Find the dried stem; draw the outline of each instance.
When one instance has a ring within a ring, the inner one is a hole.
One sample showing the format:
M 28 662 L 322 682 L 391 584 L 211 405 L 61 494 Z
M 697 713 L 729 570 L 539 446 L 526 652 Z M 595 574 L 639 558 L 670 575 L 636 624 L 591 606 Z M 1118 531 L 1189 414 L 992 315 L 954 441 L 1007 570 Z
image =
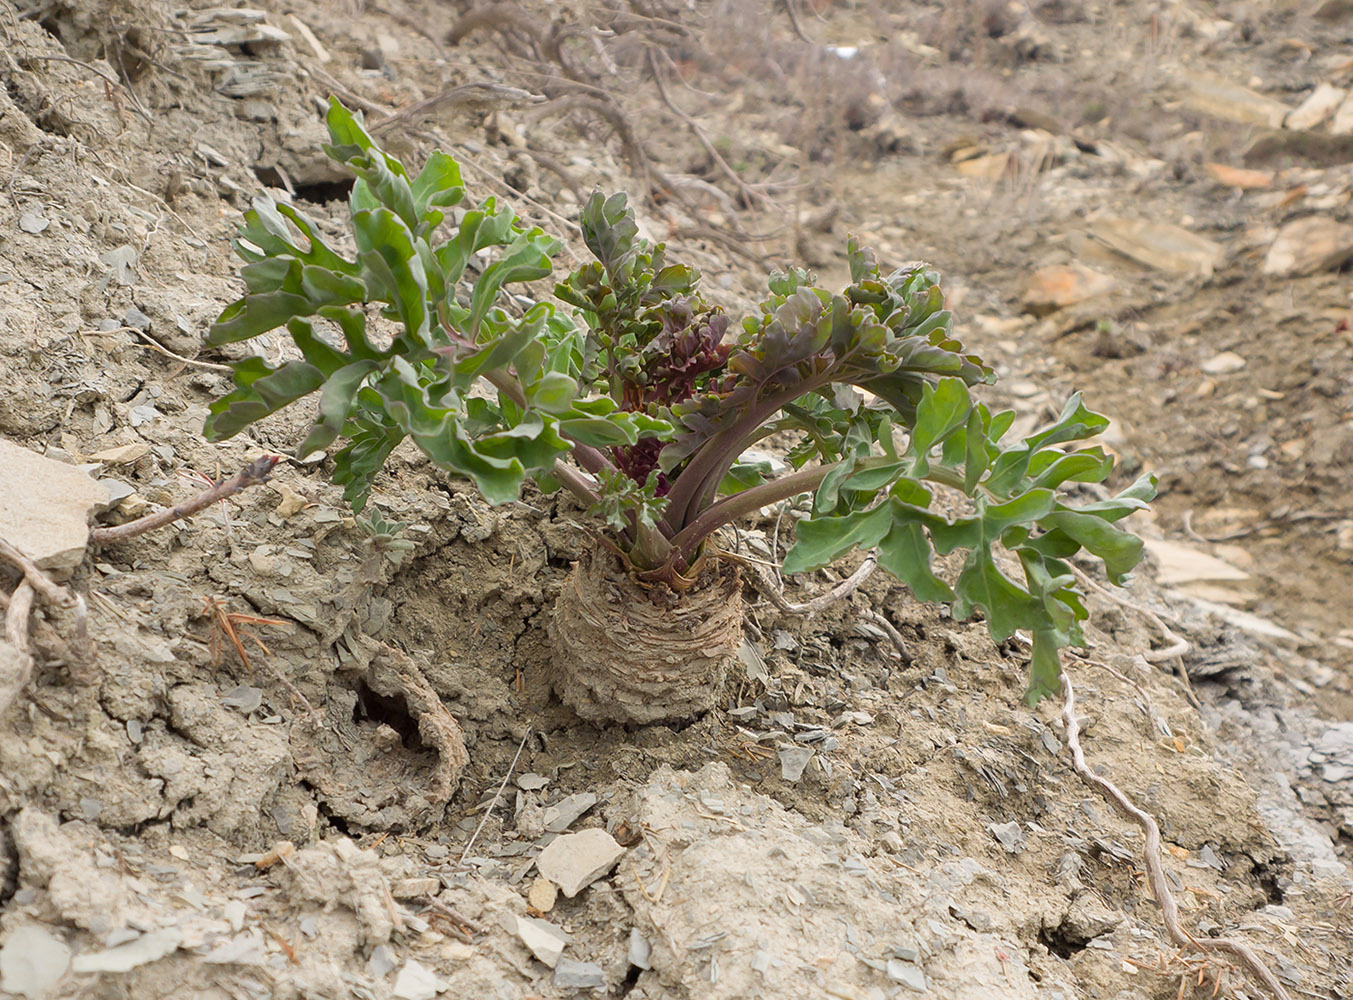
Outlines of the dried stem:
M 399 124 L 410 124 L 439 110 L 467 106 L 473 111 L 484 112 L 507 107 L 519 107 L 542 103 L 548 99 L 544 96 L 504 85 L 486 82 L 475 82 L 451 88 L 426 99 L 411 104 L 369 125 L 369 131 L 374 134 Z
M 23 573 L 25 581 L 49 603 L 58 607 L 68 608 L 76 606 L 77 600 L 71 592 L 55 583 L 28 557 L 4 539 L 0 539 L 0 558 L 12 564 Z
M 488 821 L 494 809 L 500 800 L 507 784 L 510 779 L 531 732 L 531 726 L 528 725 L 510 765 L 476 829 L 467 843 L 457 864 L 458 869 L 463 867 L 465 860 Z
M 266 483 L 280 456 L 266 455 L 250 463 L 234 476 L 167 510 L 152 514 L 118 526 L 92 529 L 91 540 L 98 545 L 105 545 L 133 537 L 195 514 L 215 503 L 249 487 Z
M 769 198 L 746 183 L 719 153 L 695 119 L 679 108 L 672 100 L 665 87 L 662 69 L 656 60 L 654 48 L 650 46 L 646 52 L 648 68 L 663 103 L 669 110 L 686 124 L 716 165 L 741 193 L 748 208 L 759 202 L 770 208 L 776 207 Z
M 1075 695 L 1069 678 L 1063 670 L 1062 683 L 1065 694 L 1062 715 L 1075 769 L 1082 779 L 1096 789 L 1122 813 L 1142 829 L 1145 836 L 1143 858 L 1153 895 L 1161 909 L 1163 922 L 1172 941 L 1179 947 L 1204 953 L 1223 952 L 1233 955 L 1279 1000 L 1292 1000 L 1287 991 L 1249 945 L 1239 940 L 1224 938 L 1194 938 L 1180 925 L 1178 905 L 1169 887 L 1161 859 L 1161 836 L 1158 824 L 1152 816 L 1138 807 L 1112 782 L 1091 770 L 1087 763 L 1079 739 L 1079 727 L 1075 713 Z

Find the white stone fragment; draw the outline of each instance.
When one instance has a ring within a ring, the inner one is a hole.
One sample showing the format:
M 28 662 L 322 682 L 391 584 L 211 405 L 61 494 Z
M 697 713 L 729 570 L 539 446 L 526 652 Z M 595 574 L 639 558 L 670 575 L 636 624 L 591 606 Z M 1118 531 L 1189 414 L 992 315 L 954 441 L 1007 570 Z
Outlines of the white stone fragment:
M 605 830 L 594 828 L 558 837 L 544 848 L 537 860 L 537 867 L 542 875 L 557 884 L 565 895 L 571 898 L 594 881 L 610 871 L 625 851 Z
M 70 465 L 45 457 L 0 438 L 0 536 L 59 581 L 67 579 L 82 560 L 88 543 L 90 514 L 96 510 L 106 508 L 109 503 L 107 490 L 84 472 Z
M 568 941 L 568 935 L 559 927 L 545 920 L 521 916 L 517 916 L 517 934 L 537 958 L 548 967 L 555 968 Z
M 184 936 L 178 928 L 165 928 L 144 934 L 132 942 L 91 954 L 82 954 L 75 957 L 70 965 L 73 971 L 80 974 L 97 972 L 123 973 L 171 954 L 178 948 Z
M 0 990 L 34 1000 L 45 995 L 67 971 L 71 958 L 71 948 L 45 928 L 37 925 L 27 925 L 18 928 L 9 934 L 0 950 Z

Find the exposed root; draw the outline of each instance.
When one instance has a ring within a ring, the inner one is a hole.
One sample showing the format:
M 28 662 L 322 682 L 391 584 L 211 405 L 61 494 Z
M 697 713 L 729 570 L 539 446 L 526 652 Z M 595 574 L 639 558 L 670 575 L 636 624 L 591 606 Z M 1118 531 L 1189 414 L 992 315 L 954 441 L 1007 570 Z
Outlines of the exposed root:
M 1290 995 L 1259 956 L 1243 941 L 1225 938 L 1196 938 L 1185 931 L 1180 923 L 1178 905 L 1169 887 L 1161 859 L 1161 833 L 1155 818 L 1138 807 L 1112 782 L 1090 770 L 1079 740 L 1079 726 L 1076 718 L 1074 690 L 1069 678 L 1063 670 L 1062 683 L 1065 697 L 1062 712 L 1068 746 L 1072 753 L 1074 768 L 1085 782 L 1095 788 L 1125 816 L 1142 828 L 1145 838 L 1143 859 L 1152 893 L 1162 911 L 1162 919 L 1171 940 L 1180 948 L 1203 953 L 1223 952 L 1235 956 L 1245 968 L 1279 1000 L 1291 1000 Z
M 34 660 L 29 642 L 28 623 L 34 602 L 35 590 L 25 579 L 8 598 L 8 607 L 5 617 L 5 636 L 13 651 L 8 664 L 0 660 L 0 718 L 5 713 L 18 695 L 27 685 L 32 675 Z
M 30 640 L 30 620 L 35 598 L 40 595 L 52 607 L 73 610 L 75 618 L 75 636 L 66 648 L 68 666 L 76 680 L 92 681 L 93 651 L 88 639 L 87 620 L 87 607 L 83 597 L 57 584 L 30 559 L 14 546 L 0 538 L 0 558 L 20 570 L 23 576 L 14 592 L 7 596 L 0 594 L 0 608 L 5 609 L 5 636 L 13 651 L 10 663 L 0 662 L 0 717 L 4 714 L 31 679 L 35 661 Z M 42 630 L 50 633 L 50 626 Z
M 761 565 L 744 557 L 725 553 L 726 557 L 738 560 L 748 571 L 748 580 L 758 592 L 767 598 L 782 612 L 794 615 L 812 615 L 849 596 L 869 577 L 877 566 L 877 555 L 871 551 L 852 575 L 825 593 L 806 602 L 796 603 L 789 602 L 780 587 L 766 575 Z M 885 632 L 905 662 L 910 663 L 914 658 L 901 635 L 885 616 L 868 609 L 860 609 L 859 615 Z
M 1161 649 L 1148 649 L 1141 654 L 1148 663 L 1157 664 L 1181 657 L 1191 650 L 1191 644 L 1172 630 L 1155 611 L 1120 596 L 1097 583 L 1081 570 L 1073 566 L 1072 571 L 1081 583 L 1107 599 L 1139 614 L 1154 626 L 1169 645 Z M 1181 661 L 1176 672 L 1181 682 L 1186 698 L 1195 709 L 1201 708 L 1201 704 L 1192 689 L 1186 669 Z

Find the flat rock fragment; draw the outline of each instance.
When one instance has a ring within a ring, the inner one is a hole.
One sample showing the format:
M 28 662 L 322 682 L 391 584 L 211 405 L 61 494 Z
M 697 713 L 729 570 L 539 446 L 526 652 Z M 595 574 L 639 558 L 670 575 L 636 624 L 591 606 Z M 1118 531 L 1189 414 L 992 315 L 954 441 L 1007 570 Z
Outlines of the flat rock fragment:
M 566 896 L 571 898 L 609 871 L 624 853 L 624 849 L 604 830 L 594 828 L 558 837 L 543 849 L 537 860 L 537 867 L 541 874 L 556 884 Z
M 109 504 L 108 491 L 84 472 L 70 465 L 44 457 L 0 437 L 0 536 L 59 581 L 67 579 L 82 560 L 88 543 L 90 514 Z
M 37 925 L 28 925 L 17 928 L 9 934 L 0 950 L 0 990 L 35 1000 L 46 995 L 67 971 L 71 960 L 71 950 L 62 940 L 45 928 Z
M 599 964 L 588 962 L 580 962 L 561 958 L 555 970 L 553 985 L 559 989 L 581 989 L 602 987 L 605 982 L 604 972 Z
M 1291 111 L 1286 104 L 1223 78 L 1207 74 L 1185 71 L 1178 75 L 1177 86 L 1185 105 L 1193 110 L 1232 122 L 1278 128 Z
M 1276 276 L 1304 275 L 1339 268 L 1353 256 L 1353 226 L 1322 216 L 1308 216 L 1287 222 L 1279 231 L 1268 251 L 1263 264 L 1263 273 Z
M 403 1000 L 431 1000 L 447 986 L 434 972 L 413 959 L 409 959 L 396 977 L 394 988 L 394 996 Z
M 1288 114 L 1283 124 L 1287 129 L 1308 130 L 1317 127 L 1332 115 L 1340 106 L 1348 95 L 1346 90 L 1327 83 L 1320 83 L 1300 105 Z
M 1136 219 L 1106 217 L 1095 221 L 1090 228 L 1091 234 L 1119 253 L 1145 266 L 1169 272 L 1209 278 L 1224 257 L 1225 251 L 1221 245 L 1175 225 Z
M 792 783 L 799 781 L 814 753 L 812 748 L 786 745 L 780 747 L 778 752 L 782 771 L 782 779 Z
M 556 925 L 542 919 L 517 916 L 517 935 L 539 961 L 551 968 L 555 968 L 569 939 L 569 935 Z
M 562 833 L 578 819 L 597 803 L 598 799 L 594 793 L 583 792 L 567 796 L 559 802 L 545 809 L 543 817 L 546 831 L 554 833 Z
M 1039 316 L 1044 316 L 1056 311 L 1113 291 L 1117 286 L 1116 280 L 1078 263 L 1068 265 L 1044 267 L 1031 274 L 1021 299 L 1023 310 Z
M 176 928 L 165 928 L 145 934 L 135 940 L 103 951 L 78 955 L 73 959 L 71 967 L 75 973 L 105 972 L 110 973 L 124 973 L 164 957 L 177 950 L 183 938 L 182 932 Z

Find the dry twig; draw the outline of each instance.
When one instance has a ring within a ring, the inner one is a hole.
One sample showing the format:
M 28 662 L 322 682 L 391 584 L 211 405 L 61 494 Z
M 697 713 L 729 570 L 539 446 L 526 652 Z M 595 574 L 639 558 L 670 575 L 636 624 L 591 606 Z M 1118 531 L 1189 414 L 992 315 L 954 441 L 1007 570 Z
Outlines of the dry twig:
M 229 641 L 252 678 L 253 666 L 245 647 L 243 639 L 252 640 L 267 658 L 272 652 L 261 638 L 241 626 L 250 625 L 288 626 L 294 624 L 289 621 L 228 611 L 224 599 L 213 596 L 203 598 L 203 615 L 211 618 L 212 629 L 209 645 L 212 667 L 220 665 L 225 639 Z M 269 660 L 265 659 L 269 671 L 287 690 L 294 701 L 304 706 L 317 730 L 324 728 L 324 719 L 302 691 Z
M 1222 952 L 1235 956 L 1278 1000 L 1291 1000 L 1290 996 L 1268 967 L 1246 942 L 1227 938 L 1194 938 L 1180 925 L 1178 905 L 1169 887 L 1161 859 L 1161 835 L 1157 820 L 1137 806 L 1112 782 L 1094 772 L 1087 764 L 1079 738 L 1079 726 L 1075 713 L 1075 695 L 1069 678 L 1063 670 L 1062 681 L 1065 697 L 1062 712 L 1068 746 L 1071 750 L 1075 770 L 1085 782 L 1095 788 L 1125 816 L 1141 828 L 1145 836 L 1143 859 L 1152 893 L 1162 911 L 1162 919 L 1170 938 L 1178 947 L 1203 953 Z
M 663 104 L 690 129 L 717 167 L 739 190 L 747 207 L 760 203 L 769 208 L 775 208 L 774 202 L 764 194 L 745 182 L 718 151 L 697 122 L 673 102 L 665 87 L 663 73 L 655 55 L 655 49 L 650 46 L 646 52 L 647 65 Z
M 784 595 L 783 590 L 767 577 L 758 562 L 725 551 L 724 556 L 736 560 L 748 570 L 749 581 L 757 591 L 767 598 L 782 612 L 795 615 L 812 615 L 849 596 L 869 577 L 877 566 L 877 555 L 871 551 L 852 575 L 825 593 L 806 602 L 790 603 Z M 886 617 L 869 609 L 859 609 L 859 615 L 885 632 L 905 662 L 910 663 L 913 657 L 901 635 Z
M 473 834 L 467 843 L 457 863 L 457 869 L 462 867 L 473 846 L 489 819 L 493 811 L 500 799 L 520 757 L 531 731 L 532 726 L 528 725 L 511 763 L 492 799 L 485 811 L 484 815 Z
M 181 362 L 185 366 L 193 366 L 213 370 L 227 372 L 233 371 L 228 365 L 201 361 L 185 357 L 169 350 L 139 327 L 123 326 L 108 330 L 80 330 L 81 336 L 107 336 L 130 332 L 145 342 L 143 346 L 174 360 Z M 178 374 L 182 369 L 175 370 L 172 374 Z
M 74 610 L 76 635 L 68 648 L 68 666 L 77 679 L 88 674 L 94 656 L 88 640 L 87 607 L 83 597 L 57 584 L 31 559 L 4 539 L 0 539 L 0 559 L 10 563 L 22 573 L 23 577 L 15 591 L 0 603 L 5 609 L 5 635 L 16 653 L 12 676 L 0 679 L 0 716 L 4 713 L 31 679 L 34 661 L 30 639 L 30 619 L 35 597 L 40 595 L 49 605 Z
M 1205 543 L 1218 543 L 1243 538 L 1272 528 L 1309 520 L 1336 520 L 1348 516 L 1343 513 L 1311 511 L 1297 511 L 1270 518 L 1252 525 L 1215 536 L 1205 536 L 1195 530 L 1192 524 L 1192 508 L 1182 514 L 1182 526 L 1186 534 L 1194 540 Z
M 96 545 L 105 545 L 130 538 L 195 514 L 215 503 L 249 487 L 266 483 L 273 469 L 282 456 L 266 455 L 248 464 L 236 475 L 167 510 L 142 517 L 122 525 L 93 529 L 89 535 Z
M 545 102 L 547 97 L 513 87 L 489 82 L 475 82 L 451 88 L 426 99 L 415 102 L 369 125 L 369 131 L 374 134 L 399 124 L 410 124 L 441 109 L 466 107 L 481 113 L 508 107 L 523 107 Z
M 35 593 L 34 589 L 25 578 L 10 596 L 5 618 L 5 637 L 14 650 L 11 677 L 0 677 L 0 718 L 5 713 L 18 695 L 27 685 L 32 675 L 34 660 L 29 642 L 28 624 L 33 605 Z

